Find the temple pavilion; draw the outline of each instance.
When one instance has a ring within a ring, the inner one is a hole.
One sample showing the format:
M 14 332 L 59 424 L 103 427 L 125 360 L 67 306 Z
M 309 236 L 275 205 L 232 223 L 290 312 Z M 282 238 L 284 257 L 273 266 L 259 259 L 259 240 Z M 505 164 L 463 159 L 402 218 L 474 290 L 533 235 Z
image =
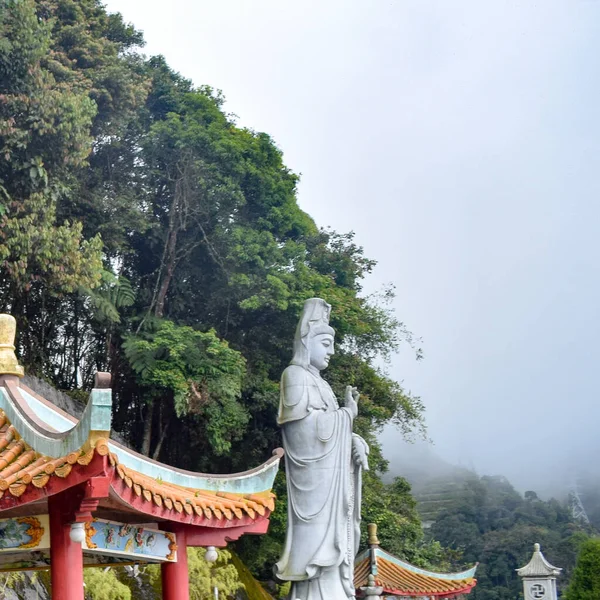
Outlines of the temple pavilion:
M 210 553 L 245 534 L 266 534 L 275 501 L 271 489 L 282 455 L 281 450 L 261 466 L 249 471 L 228 475 L 213 475 L 183 471 L 152 460 L 110 439 L 112 408 L 110 374 L 99 373 L 82 417 L 79 421 L 37 394 L 22 382 L 23 371 L 14 354 L 15 320 L 8 315 L 0 315 L 0 571 L 50 568 L 53 600 L 84 600 L 83 567 L 114 564 L 128 565 L 152 562 L 161 564 L 163 599 L 168 600 L 189 600 L 189 587 L 186 548 L 196 546 L 209 547 Z
M 446 599 L 458 599 L 469 593 L 476 585 L 475 573 L 477 565 L 463 572 L 449 574 L 445 574 L 424 570 L 399 559 L 380 548 L 377 536 L 377 528 L 376 524 L 370 524 L 368 528 L 369 536 L 368 540 L 369 548 L 359 554 L 355 562 L 355 577 L 354 582 L 357 592 L 357 597 L 367 600 L 378 598 L 399 598 L 403 599 L 416 598 L 423 600 Z

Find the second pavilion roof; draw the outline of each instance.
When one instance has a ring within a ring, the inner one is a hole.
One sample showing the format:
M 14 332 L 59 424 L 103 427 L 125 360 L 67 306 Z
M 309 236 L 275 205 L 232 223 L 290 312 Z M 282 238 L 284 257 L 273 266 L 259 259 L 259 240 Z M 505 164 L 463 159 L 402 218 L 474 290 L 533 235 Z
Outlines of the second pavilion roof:
M 355 576 L 354 583 L 357 591 L 369 585 L 369 575 L 375 585 L 383 588 L 383 594 L 412 598 L 442 598 L 446 599 L 455 598 L 463 594 L 468 594 L 476 584 L 475 573 L 477 566 L 458 573 L 439 573 L 419 568 L 392 555 L 380 548 L 376 533 L 376 526 L 372 524 L 369 527 L 369 540 L 370 548 L 359 554 L 355 562 Z

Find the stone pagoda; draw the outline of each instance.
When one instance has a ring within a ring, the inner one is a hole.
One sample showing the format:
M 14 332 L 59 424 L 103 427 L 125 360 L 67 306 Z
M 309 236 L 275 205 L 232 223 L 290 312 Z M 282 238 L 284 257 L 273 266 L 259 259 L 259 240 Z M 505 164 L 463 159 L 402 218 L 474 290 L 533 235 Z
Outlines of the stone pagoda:
M 556 578 L 563 569 L 555 567 L 548 562 L 543 555 L 540 549 L 540 544 L 536 543 L 532 557 L 529 563 L 516 571 L 523 580 L 524 590 L 524 596 L 525 600 L 557 600 L 557 595 Z

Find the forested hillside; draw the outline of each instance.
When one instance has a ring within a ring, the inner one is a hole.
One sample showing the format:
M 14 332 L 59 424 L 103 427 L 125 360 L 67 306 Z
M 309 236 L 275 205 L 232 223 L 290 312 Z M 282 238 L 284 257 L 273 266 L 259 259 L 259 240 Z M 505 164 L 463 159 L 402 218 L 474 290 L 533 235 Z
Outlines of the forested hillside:
M 440 542 L 454 569 L 460 569 L 469 564 L 479 563 L 477 574 L 478 584 L 469 597 L 479 600 L 513 600 L 520 597 L 522 585 L 514 569 L 525 565 L 531 557 L 534 543 L 540 543 L 544 553 L 552 563 L 564 569 L 559 581 L 559 589 L 564 591 L 570 579 L 579 547 L 588 536 L 596 534 L 596 528 L 574 518 L 565 493 L 560 500 L 552 499 L 544 500 L 533 491 L 519 493 L 504 476 L 479 476 L 474 471 L 448 463 L 439 456 L 429 443 L 411 445 L 395 453 L 389 475 L 402 473 L 410 482 L 418 511 L 428 538 Z M 589 488 L 585 488 L 584 498 L 592 505 L 593 497 Z
M 558 582 L 560 591 L 566 587 L 574 567 L 579 546 L 595 531 L 574 520 L 566 504 L 552 499 L 548 501 L 541 500 L 534 491 L 529 491 L 521 496 L 504 477 L 479 477 L 473 473 L 459 484 L 458 489 L 453 488 L 451 497 L 443 508 L 436 514 L 435 521 L 428 530 L 428 534 L 448 549 L 455 551 L 456 566 L 476 562 L 480 563 L 477 573 L 478 585 L 471 595 L 474 600 L 512 600 L 518 597 L 522 590 L 522 585 L 514 570 L 526 564 L 531 557 L 534 543 L 540 543 L 545 555 L 551 563 L 564 569 Z
M 114 428 L 136 449 L 156 459 L 187 469 L 223 472 L 250 468 L 263 462 L 280 443 L 276 422 L 279 376 L 290 359 L 293 332 L 303 300 L 316 295 L 332 303 L 332 320 L 339 346 L 326 376 L 337 392 L 350 383 L 362 393 L 357 430 L 370 442 L 372 469 L 365 481 L 365 519 L 378 521 L 383 544 L 422 564 L 442 562 L 440 546 L 425 542 L 408 486 L 402 480 L 386 485 L 378 477 L 387 468 L 375 435 L 384 423 L 394 422 L 404 433 L 422 430 L 422 404 L 376 367 L 376 363 L 411 337 L 387 307 L 392 291 L 370 298 L 361 293 L 362 282 L 375 266 L 350 234 L 321 230 L 297 204 L 297 176 L 283 162 L 282 152 L 268 135 L 239 127 L 225 109 L 221 92 L 196 85 L 173 71 L 162 57 L 144 57 L 142 34 L 117 15 L 109 15 L 98 0 L 0 0 L 0 310 L 13 314 L 18 322 L 18 354 L 27 371 L 83 400 L 97 370 L 111 372 L 114 392 Z M 281 479 L 279 510 L 274 516 L 271 534 L 239 549 L 257 573 L 266 570 L 279 551 L 285 496 Z

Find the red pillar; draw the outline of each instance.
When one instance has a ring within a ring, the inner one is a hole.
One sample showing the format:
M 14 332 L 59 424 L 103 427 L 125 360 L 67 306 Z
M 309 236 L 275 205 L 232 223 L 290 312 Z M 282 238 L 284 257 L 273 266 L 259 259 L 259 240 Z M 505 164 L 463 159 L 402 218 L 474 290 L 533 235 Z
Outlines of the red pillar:
M 161 564 L 162 584 L 162 596 L 163 600 L 189 600 L 189 580 L 187 554 L 187 542 L 185 528 L 175 528 L 172 530 L 177 536 L 177 562 L 165 562 Z
M 64 495 L 70 493 L 66 491 L 49 497 L 48 501 L 50 532 L 51 594 L 52 600 L 84 600 L 83 573 L 83 556 L 81 544 L 72 542 L 70 538 L 70 523 L 66 521 L 63 511 L 65 506 L 69 506 L 68 498 Z

